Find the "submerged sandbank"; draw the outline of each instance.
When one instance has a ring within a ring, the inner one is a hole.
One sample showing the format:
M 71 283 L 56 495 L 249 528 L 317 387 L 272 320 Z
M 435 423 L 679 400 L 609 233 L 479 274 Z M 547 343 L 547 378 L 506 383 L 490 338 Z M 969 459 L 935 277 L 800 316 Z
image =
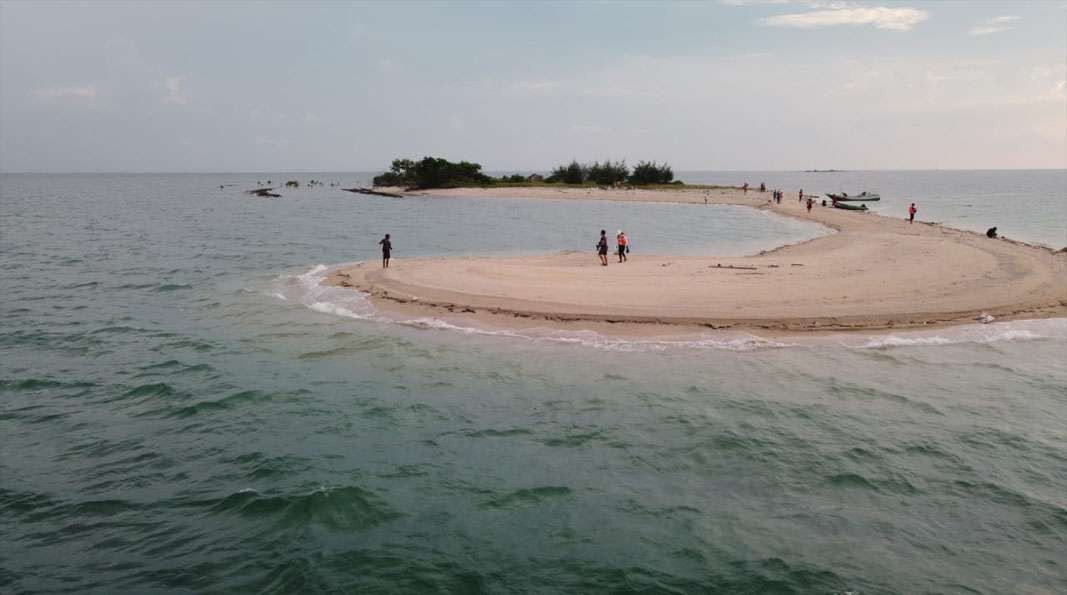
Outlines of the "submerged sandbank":
M 818 206 L 808 213 L 794 197 L 777 206 L 768 201 L 770 193 L 734 190 L 601 190 L 566 188 L 471 188 L 419 192 L 422 196 L 508 197 L 698 203 L 742 205 L 821 223 L 839 232 L 748 257 L 684 256 L 632 254 L 628 263 L 602 267 L 591 253 L 566 252 L 532 257 L 491 257 L 398 259 L 385 271 L 374 261 L 346 267 L 327 278 L 326 283 L 365 291 L 379 309 L 461 319 L 494 326 L 622 326 L 641 334 L 690 328 L 745 329 L 792 331 L 906 328 L 969 323 L 985 313 L 997 319 L 1041 318 L 1067 315 L 1067 254 L 1004 239 L 994 239 L 948 227 Z

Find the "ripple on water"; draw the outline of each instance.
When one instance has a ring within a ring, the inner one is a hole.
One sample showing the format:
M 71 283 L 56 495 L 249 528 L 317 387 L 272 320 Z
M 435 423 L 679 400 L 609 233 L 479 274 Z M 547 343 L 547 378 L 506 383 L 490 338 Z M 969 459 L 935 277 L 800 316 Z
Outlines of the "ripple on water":
M 572 496 L 572 490 L 565 486 L 540 486 L 538 487 L 520 489 L 501 496 L 492 498 L 484 502 L 482 506 L 486 508 L 497 509 L 509 509 L 540 504 L 561 498 Z
M 271 521 L 279 529 L 294 528 L 299 529 L 312 525 L 338 531 L 363 530 L 400 518 L 402 515 L 383 502 L 375 493 L 357 486 L 323 487 L 294 494 L 261 494 L 253 490 L 243 490 L 212 502 L 207 503 L 211 512 L 218 514 L 257 518 Z

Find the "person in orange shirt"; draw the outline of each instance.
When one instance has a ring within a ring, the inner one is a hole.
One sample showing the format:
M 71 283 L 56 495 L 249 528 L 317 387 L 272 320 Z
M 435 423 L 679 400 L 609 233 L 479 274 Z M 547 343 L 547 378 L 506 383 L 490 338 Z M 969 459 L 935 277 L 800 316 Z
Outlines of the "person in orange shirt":
M 628 240 L 625 234 L 622 230 L 618 230 L 617 236 L 618 263 L 627 262 Z

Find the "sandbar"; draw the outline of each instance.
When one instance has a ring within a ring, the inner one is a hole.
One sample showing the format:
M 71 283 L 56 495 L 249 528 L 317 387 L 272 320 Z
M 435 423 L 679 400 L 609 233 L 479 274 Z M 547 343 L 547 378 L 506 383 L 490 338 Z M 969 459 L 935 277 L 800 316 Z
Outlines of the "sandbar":
M 516 197 L 538 199 L 670 202 L 702 204 L 708 191 L 709 203 L 741 205 L 820 223 L 837 231 L 808 241 L 742 257 L 688 256 L 631 253 L 628 263 L 602 266 L 592 251 L 551 253 L 537 256 L 395 259 L 387 270 L 377 262 L 361 262 L 334 272 L 323 282 L 366 292 L 378 309 L 392 313 L 468 319 L 484 326 L 601 327 L 624 328 L 640 335 L 708 328 L 792 332 L 900 329 L 971 323 L 988 315 L 997 320 L 1067 316 L 1067 253 L 1003 238 L 995 239 L 942 225 L 817 206 L 809 213 L 793 194 L 778 204 L 769 202 L 770 194 L 736 189 L 694 190 L 640 190 L 533 187 L 529 188 L 469 188 L 420 191 L 414 195 L 446 200 L 450 197 Z M 590 230 L 590 245 L 594 244 L 597 230 Z

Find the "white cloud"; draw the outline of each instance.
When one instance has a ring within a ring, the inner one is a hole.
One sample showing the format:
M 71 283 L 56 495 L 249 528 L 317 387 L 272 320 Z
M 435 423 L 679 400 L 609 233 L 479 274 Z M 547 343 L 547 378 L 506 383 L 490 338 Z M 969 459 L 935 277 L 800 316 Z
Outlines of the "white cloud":
M 86 86 L 66 87 L 57 87 L 40 89 L 35 92 L 40 97 L 46 99 L 92 99 L 96 97 L 98 93 L 97 88 L 93 85 L 84 85 Z
M 1014 28 L 1006 24 L 1020 19 L 1020 16 L 1009 15 L 1005 15 L 987 19 L 981 23 L 973 27 L 969 30 L 969 34 L 973 36 L 985 35 L 1007 31 Z
M 810 28 L 816 27 L 870 25 L 882 30 L 903 31 L 911 30 L 915 25 L 928 19 L 929 15 L 925 10 L 903 7 L 899 8 L 879 7 L 841 7 L 824 10 L 818 10 L 802 13 L 777 15 L 761 19 L 760 23 L 767 26 Z
M 185 77 L 179 76 L 173 76 L 166 79 L 161 85 L 166 89 L 167 94 L 162 100 L 163 102 L 184 105 L 189 103 L 189 99 L 184 88 Z

